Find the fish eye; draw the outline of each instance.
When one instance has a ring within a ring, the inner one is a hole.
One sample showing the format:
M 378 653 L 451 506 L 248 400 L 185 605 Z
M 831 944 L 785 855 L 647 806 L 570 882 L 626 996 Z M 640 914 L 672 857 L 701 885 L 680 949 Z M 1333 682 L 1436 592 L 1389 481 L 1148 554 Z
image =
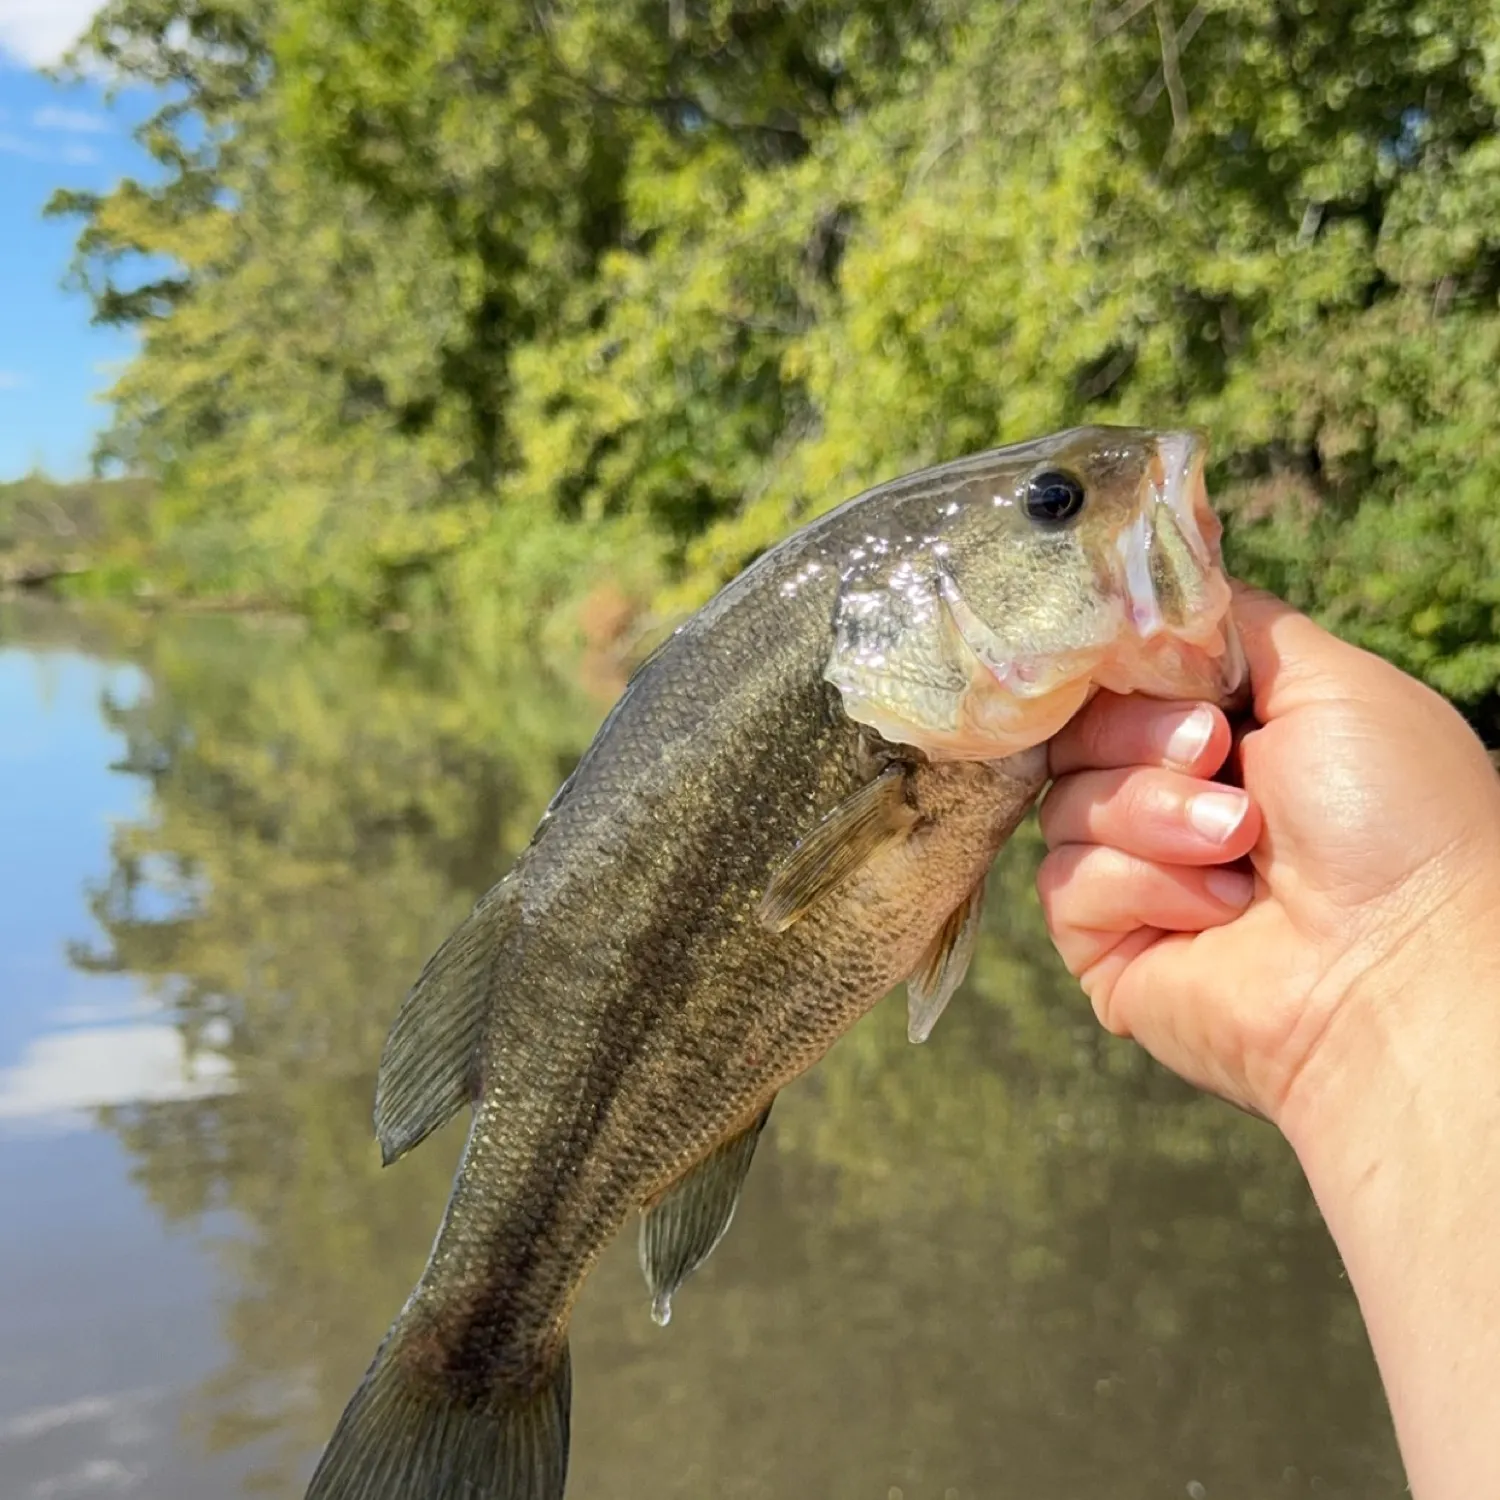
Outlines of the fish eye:
M 1025 509 L 1029 518 L 1045 526 L 1061 526 L 1073 520 L 1084 508 L 1086 495 L 1083 485 L 1075 476 L 1063 470 L 1048 470 L 1033 476 L 1029 482 L 1025 499 Z

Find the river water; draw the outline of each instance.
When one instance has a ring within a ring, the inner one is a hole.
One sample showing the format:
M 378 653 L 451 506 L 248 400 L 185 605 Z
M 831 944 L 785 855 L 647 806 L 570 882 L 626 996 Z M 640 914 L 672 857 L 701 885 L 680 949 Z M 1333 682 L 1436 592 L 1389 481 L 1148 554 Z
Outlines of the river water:
M 383 1172 L 369 1132 L 374 1069 L 389 1017 L 424 959 L 513 855 L 608 707 L 609 686 L 520 656 L 481 660 L 440 643 L 355 633 L 330 636 L 248 619 L 113 616 L 11 606 L 0 612 L 0 1497 L 23 1500 L 126 1495 L 168 1500 L 299 1496 L 317 1451 L 424 1260 L 461 1142 L 455 1126 Z M 574 1321 L 574 1445 L 569 1500 L 1251 1500 L 1401 1496 L 1404 1483 L 1369 1350 L 1346 1279 L 1290 1154 L 1269 1128 L 1191 1093 L 1093 1025 L 1085 1002 L 1051 957 L 1029 888 L 1033 842 L 1006 851 L 971 977 L 924 1048 L 907 1045 L 899 995 L 884 1003 L 778 1103 L 731 1234 L 657 1329 L 625 1235 L 589 1281 Z

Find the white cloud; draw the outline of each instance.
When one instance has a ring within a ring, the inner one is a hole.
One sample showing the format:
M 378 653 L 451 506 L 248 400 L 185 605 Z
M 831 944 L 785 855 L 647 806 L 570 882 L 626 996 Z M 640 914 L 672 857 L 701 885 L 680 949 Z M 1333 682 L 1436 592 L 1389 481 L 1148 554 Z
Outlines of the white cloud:
M 30 381 L 27 376 L 19 372 L 0 369 L 0 392 L 22 389 L 30 385 Z
M 231 1063 L 220 1054 L 206 1050 L 189 1059 L 180 1031 L 168 1023 L 131 1026 L 93 1026 L 44 1035 L 31 1041 L 16 1066 L 0 1071 L 0 1121 L 25 1121 L 63 1127 L 89 1124 L 83 1112 L 102 1106 L 139 1102 L 195 1099 L 230 1091 L 234 1086 Z
M 8 131 L 0 131 L 0 154 L 10 154 L 37 160 L 45 159 L 46 152 L 35 143 Z
M 40 67 L 55 64 L 84 30 L 100 6 L 100 0 L 0 0 L 0 53 L 25 66 Z
M 31 125 L 37 130 L 87 134 L 109 134 L 113 128 L 106 117 L 87 111 L 48 106 L 34 111 L 31 117 Z
M 61 1404 L 27 1410 L 0 1424 L 0 1449 L 42 1443 L 62 1432 L 69 1437 L 65 1451 L 74 1460 L 65 1471 L 33 1482 L 25 1492 L 26 1500 L 59 1500 L 138 1492 L 149 1471 L 138 1450 L 159 1441 L 163 1427 L 160 1410 L 167 1393 L 157 1388 L 141 1387 L 109 1395 L 85 1396 Z M 94 1450 L 92 1456 L 77 1455 L 80 1448 Z
M 112 1415 L 116 1405 L 115 1397 L 85 1397 L 50 1407 L 38 1408 L 23 1413 L 0 1424 L 0 1443 L 37 1437 L 81 1422 L 104 1419 Z
M 61 1475 L 34 1483 L 28 1494 L 28 1500 L 71 1500 L 75 1497 L 105 1494 L 126 1494 L 136 1490 L 146 1475 L 143 1469 L 126 1465 L 114 1459 L 90 1459 Z
M 0 1423 L 0 1444 L 30 1440 L 85 1423 L 101 1423 L 109 1441 L 118 1444 L 140 1444 L 149 1433 L 149 1427 L 141 1421 L 141 1410 L 159 1400 L 160 1392 L 155 1387 L 139 1387 L 110 1395 L 86 1396 L 59 1404 L 24 1411 Z
M 40 162 L 63 162 L 71 164 L 84 164 L 98 161 L 98 155 L 94 149 L 83 144 L 70 142 L 59 147 L 53 147 L 11 132 L 0 131 L 0 154 L 9 154 Z
M 84 1000 L 60 1004 L 50 1012 L 50 1018 L 65 1027 L 95 1026 L 138 1023 L 144 1020 L 154 1020 L 163 1014 L 160 1004 L 143 996 L 102 1001 Z

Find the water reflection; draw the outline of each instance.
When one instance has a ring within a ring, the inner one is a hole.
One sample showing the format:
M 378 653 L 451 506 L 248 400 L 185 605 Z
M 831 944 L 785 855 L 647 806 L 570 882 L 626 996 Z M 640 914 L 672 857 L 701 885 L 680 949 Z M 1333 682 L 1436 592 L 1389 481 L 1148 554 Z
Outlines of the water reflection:
M 590 1282 L 576 1320 L 573 1500 L 623 1496 L 951 1500 L 997 1497 L 1398 1496 L 1404 1486 L 1354 1303 L 1292 1160 L 1269 1129 L 1187 1092 L 1097 1030 L 1050 954 L 1028 891 L 1030 848 L 1007 861 L 972 978 L 924 1049 L 906 1045 L 899 1005 L 885 1005 L 779 1104 L 730 1238 L 682 1295 L 669 1329 L 652 1325 L 630 1244 L 617 1245 Z M 464 659 L 431 645 L 351 635 L 329 640 L 236 620 L 135 622 L 127 646 L 150 685 L 134 699 L 101 705 L 149 792 L 145 813 L 115 831 L 109 876 L 88 891 L 100 938 L 73 955 L 86 972 L 134 974 L 172 1017 L 176 1049 L 211 1086 L 103 1110 L 149 1200 L 172 1223 L 228 1209 L 241 1229 L 223 1247 L 223 1331 L 233 1358 L 202 1387 L 185 1442 L 224 1456 L 225 1494 L 238 1491 L 247 1444 L 257 1457 L 244 1486 L 291 1497 L 425 1257 L 459 1145 L 456 1126 L 383 1173 L 369 1135 L 373 1068 L 393 1008 L 420 963 L 519 846 L 606 707 L 537 663 Z
M 0 1070 L 0 1123 L 12 1121 L 57 1125 L 66 1124 L 87 1109 L 138 1101 L 160 1102 L 198 1098 L 234 1087 L 227 1050 L 203 1050 L 191 1055 L 180 1030 L 168 1021 L 139 1021 L 130 1016 L 122 1024 L 74 1027 L 34 1039 L 16 1066 Z

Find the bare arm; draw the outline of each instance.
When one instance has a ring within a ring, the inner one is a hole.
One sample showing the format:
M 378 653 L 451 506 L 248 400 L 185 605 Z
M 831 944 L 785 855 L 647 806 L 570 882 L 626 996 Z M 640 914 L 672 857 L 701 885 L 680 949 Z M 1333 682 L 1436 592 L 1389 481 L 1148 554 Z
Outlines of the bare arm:
M 1229 728 L 1215 710 L 1106 698 L 1094 703 L 1053 745 L 1054 784 L 1042 812 L 1051 851 L 1038 877 L 1055 940 L 1108 1028 L 1136 1040 L 1184 1077 L 1271 1119 L 1291 1140 L 1344 1258 L 1383 1374 L 1413 1491 L 1419 1500 L 1500 1495 L 1500 783 L 1476 738 L 1443 700 L 1387 664 L 1345 645 L 1269 596 L 1241 592 L 1236 603 L 1255 684 L 1257 727 L 1242 740 L 1236 764 L 1245 791 L 1208 781 L 1230 754 Z
M 1500 1494 L 1500 954 L 1493 933 L 1454 934 L 1446 956 L 1424 944 L 1386 974 L 1387 983 L 1356 998 L 1372 1017 L 1309 1064 L 1296 1100 L 1280 1121 L 1304 1167 L 1359 1299 L 1388 1395 L 1413 1494 L 1421 1500 Z

